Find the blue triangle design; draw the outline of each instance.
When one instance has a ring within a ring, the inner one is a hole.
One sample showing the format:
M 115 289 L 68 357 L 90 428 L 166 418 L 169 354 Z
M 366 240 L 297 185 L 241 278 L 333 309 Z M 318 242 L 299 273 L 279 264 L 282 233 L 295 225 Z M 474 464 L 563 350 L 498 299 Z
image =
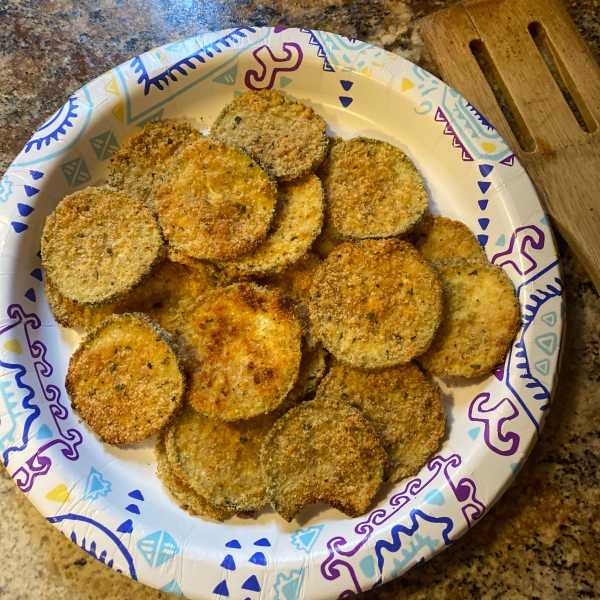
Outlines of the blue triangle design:
M 91 499 L 94 502 L 99 496 L 105 496 L 113 490 L 110 481 L 104 479 L 101 473 L 92 467 L 86 481 L 86 485 L 83 500 Z
M 39 429 L 37 432 L 36 437 L 39 440 L 48 439 L 52 437 L 52 432 L 47 424 L 43 424 Z
M 353 82 L 348 80 L 340 80 L 340 83 L 342 87 L 345 91 L 349 91 L 352 87 L 353 86 Z
M 160 589 L 160 591 L 164 591 L 168 593 L 175 594 L 180 596 L 184 596 L 182 590 L 174 578 L 173 580 L 172 580 Z
M 342 96 L 340 96 L 339 99 L 343 107 L 346 108 L 353 102 L 353 98 Z
M 480 427 L 476 427 L 468 431 L 468 434 L 471 439 L 476 440 L 478 436 L 481 429 Z
M 547 225 L 549 224 L 548 221 L 548 220 L 546 216 L 544 216 L 544 218 L 543 216 L 541 220 L 540 218 L 540 223 Z
M 28 197 L 31 197 L 39 193 L 39 189 L 36 188 L 28 185 L 24 185 L 24 189 Z
M 485 211 L 487 207 L 489 201 L 486 199 L 481 199 L 483 200 L 478 200 L 478 202 L 479 206 L 482 211 Z
M 19 222 L 13 221 L 12 220 L 11 224 L 16 233 L 21 233 L 26 230 L 28 229 L 28 225 Z
M 557 317 L 555 312 L 551 312 L 546 314 L 541 317 L 541 320 L 550 327 L 554 327 L 555 326 L 557 321 Z
M 249 560 L 249 562 L 260 566 L 266 566 L 267 564 L 266 558 L 262 552 L 255 552 Z
M 284 584 L 281 589 L 284 596 L 287 600 L 295 600 L 297 597 L 300 580 L 301 582 L 300 578 L 295 578 L 290 581 Z
M 101 481 L 101 477 L 93 477 L 90 482 L 90 491 L 94 492 L 95 491 L 103 489 L 103 486 Z
M 255 575 L 252 575 L 242 584 L 241 588 L 247 590 L 251 591 L 260 592 L 261 588 L 257 578 Z
M 238 540 L 234 539 L 224 545 L 227 546 L 225 547 L 237 549 L 241 549 L 242 547 Z
M 548 333 L 537 337 L 535 340 L 536 345 L 542 349 L 549 356 L 553 355 L 556 350 L 558 346 L 558 339 L 556 334 L 552 333 Z
M 292 81 L 293 80 L 285 76 L 281 76 L 280 79 L 280 88 L 284 88 L 289 85 Z
M 238 91 L 234 91 L 234 96 L 233 94 L 234 99 L 241 95 L 242 95 L 243 92 Z
M 230 86 L 236 85 L 238 66 L 237 64 L 232 67 L 212 80 L 214 82 Z
M 261 546 L 270 547 L 271 545 L 268 539 L 266 538 L 262 538 L 254 542 L 254 545 L 257 546 Z
M 41 250 L 39 250 L 36 254 L 37 257 L 41 259 Z
M 478 221 L 481 228 L 485 231 L 489 225 L 490 221 L 490 219 L 486 218 L 479 218 Z
M 480 244 L 485 247 L 488 241 L 489 237 L 489 236 L 481 234 L 476 236 Z
M 486 177 L 491 173 L 495 166 L 487 164 L 481 164 L 483 165 L 479 165 L 479 169 L 482 176 Z
M 134 514 L 140 514 L 140 510 L 138 506 L 134 504 L 130 504 L 124 509 Z
M 482 193 L 485 194 L 490 187 L 491 186 L 491 182 L 487 182 L 477 181 L 478 185 Z
M 81 158 L 77 158 L 61 165 L 61 169 L 68 183 L 71 187 L 75 187 L 91 180 L 91 177 L 85 161 Z
M 178 52 L 182 50 L 184 47 L 184 43 L 185 42 L 182 41 L 174 43 L 166 47 L 166 50 L 174 52 Z
M 33 179 L 36 180 L 37 180 L 43 177 L 44 175 L 44 173 L 38 171 L 32 170 L 30 170 L 30 174 Z
M 504 246 L 506 242 L 504 234 L 501 234 L 496 243 L 496 246 Z
M 321 532 L 323 528 L 323 524 L 318 526 L 313 526 L 307 529 L 300 529 L 291 536 L 291 542 L 295 547 L 308 553 L 310 552 Z
M 33 302 L 36 302 L 36 296 L 35 292 L 33 288 L 31 288 L 27 290 L 24 295 L 27 299 Z
M 102 161 L 112 157 L 114 153 L 118 151 L 120 147 L 112 131 L 109 130 L 90 139 L 89 141 L 97 157 Z
M 221 596 L 228 597 L 229 597 L 229 591 L 227 585 L 226 580 L 224 580 L 216 586 L 213 591 L 213 593 Z
M 141 501 L 145 501 L 145 499 L 140 490 L 134 490 L 129 493 L 128 492 L 128 496 L 134 499 Z
M 540 361 L 539 361 L 534 364 L 535 369 L 543 376 L 547 376 L 550 370 L 550 362 L 548 359 L 544 359 Z
M 175 541 L 168 532 L 164 531 L 156 561 L 156 567 L 159 567 L 170 560 L 180 552 L 180 550 Z
M 137 546 L 140 552 L 149 565 L 153 567 L 154 558 L 157 552 L 157 547 L 159 542 L 162 535 L 162 531 L 156 531 L 142 539 L 137 542 Z
M 17 203 L 17 208 L 19 213 L 22 217 L 26 217 L 30 215 L 34 210 L 34 208 L 29 205 L 21 203 Z
M 37 268 L 38 269 L 35 269 L 29 274 L 33 277 L 40 281 L 43 281 L 43 277 L 41 269 Z
M 125 521 L 117 528 L 117 532 L 130 534 L 133 530 L 133 520 L 129 519 Z
M 234 559 L 229 553 L 223 560 L 220 566 L 227 570 L 234 571 L 236 570 L 236 567 Z
M 510 466 L 511 469 L 516 476 L 520 470 L 522 465 L 519 463 L 511 463 Z

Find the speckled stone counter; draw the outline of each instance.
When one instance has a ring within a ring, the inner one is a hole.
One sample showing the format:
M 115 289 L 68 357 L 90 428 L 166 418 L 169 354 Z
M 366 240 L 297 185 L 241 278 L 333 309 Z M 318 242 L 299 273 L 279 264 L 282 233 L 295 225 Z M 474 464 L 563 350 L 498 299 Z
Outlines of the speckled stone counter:
M 600 597 L 600 487 L 598 473 L 600 450 L 600 298 L 565 244 L 560 242 L 565 279 L 568 323 L 562 370 L 553 406 L 538 444 L 513 485 L 475 528 L 437 557 L 400 578 L 363 596 L 373 599 L 506 599 L 537 598 L 545 600 Z M 325 29 L 377 44 L 435 72 L 435 68 L 419 34 L 419 18 L 450 3 L 446 0 L 358 0 L 351 2 L 340 0 L 273 1 L 237 0 L 197 2 L 193 0 L 0 0 L 0 119 L 1 125 L 0 173 L 4 171 L 37 127 L 84 83 L 134 55 L 173 40 L 206 31 L 241 25 L 282 25 Z M 0 466 L 0 598 L 8 600 L 53 599 L 92 600 L 177 598 L 127 579 L 96 562 L 45 521 Z M 568 10 L 597 59 L 600 54 L 600 4 L 598 0 L 568 1 Z

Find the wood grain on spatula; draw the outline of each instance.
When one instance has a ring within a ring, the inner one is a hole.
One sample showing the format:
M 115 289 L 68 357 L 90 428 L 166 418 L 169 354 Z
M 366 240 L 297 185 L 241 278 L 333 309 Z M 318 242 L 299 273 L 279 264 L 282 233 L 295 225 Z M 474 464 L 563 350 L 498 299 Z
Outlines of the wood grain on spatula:
M 600 293 L 600 69 L 578 33 L 560 0 L 472 0 L 425 17 L 420 23 L 422 33 L 445 82 L 459 92 L 488 119 L 514 151 L 535 183 L 553 223 L 576 253 Z M 471 48 L 480 48 L 491 64 L 492 74 L 514 118 L 513 127 L 520 129 L 518 141 Z M 578 120 L 536 45 L 532 32 L 544 40 L 554 64 L 580 115 Z

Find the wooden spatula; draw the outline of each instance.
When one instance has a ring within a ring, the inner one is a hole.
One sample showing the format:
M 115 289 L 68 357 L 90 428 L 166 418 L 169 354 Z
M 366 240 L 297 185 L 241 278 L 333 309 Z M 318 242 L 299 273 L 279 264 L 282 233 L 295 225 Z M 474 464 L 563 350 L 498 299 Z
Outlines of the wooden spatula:
M 430 15 L 421 20 L 421 31 L 445 82 L 459 92 L 486 117 L 515 152 L 535 183 L 553 223 L 581 261 L 600 293 L 600 69 L 578 33 L 560 0 L 471 0 Z M 494 80 L 506 102 L 503 112 L 493 91 Z M 560 75 L 556 80 L 551 70 Z M 487 79 L 483 71 L 490 71 Z

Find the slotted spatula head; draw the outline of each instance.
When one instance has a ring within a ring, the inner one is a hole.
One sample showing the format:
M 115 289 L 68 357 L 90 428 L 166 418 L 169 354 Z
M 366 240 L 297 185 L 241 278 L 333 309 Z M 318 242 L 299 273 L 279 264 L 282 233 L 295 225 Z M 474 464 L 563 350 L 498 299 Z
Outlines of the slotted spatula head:
M 459 92 L 485 116 L 516 153 L 536 185 L 554 225 L 573 249 L 593 280 L 596 290 L 600 291 L 600 70 L 559 0 L 471 0 L 425 17 L 420 23 L 423 36 L 445 82 Z

